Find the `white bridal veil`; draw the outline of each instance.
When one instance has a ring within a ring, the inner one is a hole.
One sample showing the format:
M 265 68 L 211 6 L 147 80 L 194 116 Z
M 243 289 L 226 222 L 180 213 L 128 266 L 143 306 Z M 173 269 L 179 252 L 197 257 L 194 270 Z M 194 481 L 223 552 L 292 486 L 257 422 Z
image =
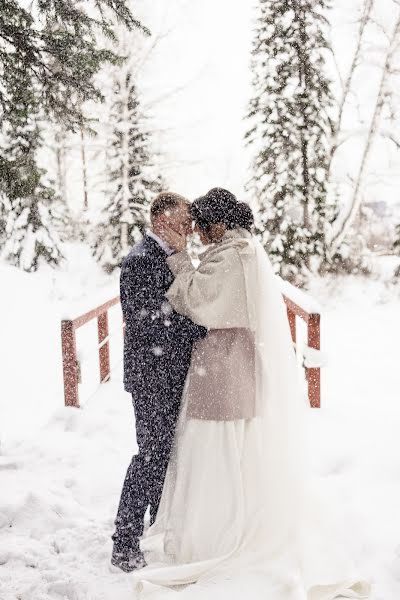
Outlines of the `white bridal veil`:
M 261 244 L 247 232 L 240 230 L 238 237 L 230 241 L 239 251 L 244 272 L 250 327 L 254 334 L 256 350 L 256 387 L 257 417 L 248 421 L 205 422 L 186 420 L 184 406 L 178 427 L 175 447 L 166 480 L 158 518 L 142 545 L 145 550 L 165 549 L 167 554 L 159 556 L 159 563 L 134 575 L 136 592 L 156 591 L 156 586 L 179 586 L 197 582 L 196 595 L 206 584 L 205 599 L 219 598 L 221 589 L 217 586 L 211 591 L 210 582 L 231 581 L 247 572 L 254 587 L 262 580 L 257 593 L 249 591 L 249 597 L 271 600 L 331 600 L 336 597 L 367 598 L 368 586 L 353 576 L 347 562 L 332 547 L 332 540 L 324 534 L 318 509 L 315 503 L 310 511 L 312 487 L 306 463 L 306 415 L 309 408 L 303 396 L 285 307 L 279 285 L 270 262 Z M 204 536 L 204 546 L 208 551 L 207 558 L 195 561 L 185 560 L 185 556 L 168 556 L 168 539 L 182 539 L 198 526 L 197 536 Z M 232 517 L 220 532 L 216 531 L 220 522 L 212 517 L 215 506 L 215 489 L 219 505 L 225 505 Z M 208 488 L 204 483 L 203 471 L 208 475 Z M 216 463 L 223 464 L 223 469 L 216 470 Z M 224 538 L 225 544 L 221 545 L 217 538 Z M 191 511 L 188 519 L 188 503 Z

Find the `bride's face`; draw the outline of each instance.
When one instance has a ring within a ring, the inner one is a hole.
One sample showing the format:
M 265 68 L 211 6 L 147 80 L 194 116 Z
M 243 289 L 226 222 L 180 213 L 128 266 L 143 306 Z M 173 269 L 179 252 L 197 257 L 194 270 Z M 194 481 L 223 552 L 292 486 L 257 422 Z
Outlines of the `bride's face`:
M 222 238 L 226 232 L 226 227 L 222 224 L 215 224 L 211 225 L 210 229 L 206 231 L 202 229 L 196 224 L 193 230 L 198 234 L 203 245 L 208 245 L 212 243 L 218 243 Z
M 207 234 L 207 232 L 199 227 L 196 223 L 194 227 L 194 232 L 198 234 L 203 245 L 207 245 L 211 243 L 211 240 Z
M 224 224 L 220 223 L 219 224 L 215 224 L 211 225 L 209 232 L 209 236 L 212 243 L 217 243 L 221 241 L 227 230 L 226 226 Z

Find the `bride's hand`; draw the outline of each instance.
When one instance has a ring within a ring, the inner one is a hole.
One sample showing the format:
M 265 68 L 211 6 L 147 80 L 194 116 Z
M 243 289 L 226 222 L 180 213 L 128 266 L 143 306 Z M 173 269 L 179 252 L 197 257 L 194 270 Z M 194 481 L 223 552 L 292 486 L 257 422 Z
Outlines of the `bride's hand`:
M 180 252 L 186 249 L 187 242 L 187 238 L 185 234 L 178 233 L 169 227 L 165 227 L 163 234 L 164 239 L 171 248 L 178 252 Z

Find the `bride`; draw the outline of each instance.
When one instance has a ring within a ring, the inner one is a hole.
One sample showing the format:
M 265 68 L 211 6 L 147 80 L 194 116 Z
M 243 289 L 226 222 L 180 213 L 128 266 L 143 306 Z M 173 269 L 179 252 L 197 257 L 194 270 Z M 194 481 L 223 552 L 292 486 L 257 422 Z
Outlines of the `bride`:
M 166 260 L 176 277 L 166 296 L 175 310 L 208 329 L 208 335 L 195 346 L 184 395 L 174 448 L 167 474 L 157 519 L 140 544 L 151 564 L 134 577 L 137 590 L 174 588 L 196 583 L 231 579 L 240 572 L 263 578 L 262 597 L 275 600 L 330 600 L 338 597 L 367 598 L 369 586 L 348 572 L 347 563 L 331 547 L 334 538 L 321 531 L 327 524 L 324 517 L 318 521 L 316 504 L 310 511 L 309 484 L 304 456 L 306 405 L 299 386 L 297 367 L 284 305 L 278 282 L 264 249 L 252 234 L 253 220 L 251 209 L 226 190 L 214 188 L 191 205 L 191 214 L 202 243 L 208 246 L 195 270 L 185 248 L 186 240 L 173 230 L 166 232 L 167 243 L 177 251 Z M 324 537 L 323 544 L 318 546 L 318 537 Z

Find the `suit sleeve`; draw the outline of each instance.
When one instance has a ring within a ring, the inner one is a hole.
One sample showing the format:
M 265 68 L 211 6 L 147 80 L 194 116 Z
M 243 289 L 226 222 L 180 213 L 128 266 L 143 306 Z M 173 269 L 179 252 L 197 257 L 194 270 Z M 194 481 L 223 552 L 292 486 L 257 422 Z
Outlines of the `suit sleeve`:
M 128 326 L 134 327 L 145 335 L 150 343 L 162 345 L 164 340 L 174 334 L 182 337 L 188 342 L 192 342 L 206 335 L 206 330 L 195 324 L 189 319 L 173 310 L 162 291 L 151 263 L 145 257 L 135 257 L 121 269 L 120 290 L 121 302 L 124 318 Z

